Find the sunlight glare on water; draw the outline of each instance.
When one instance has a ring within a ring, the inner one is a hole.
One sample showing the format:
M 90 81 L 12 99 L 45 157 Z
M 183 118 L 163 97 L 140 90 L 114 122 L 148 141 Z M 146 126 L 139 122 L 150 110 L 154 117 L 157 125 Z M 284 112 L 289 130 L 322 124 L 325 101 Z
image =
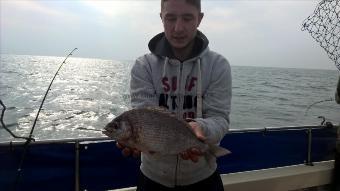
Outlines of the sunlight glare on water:
M 34 132 L 35 137 L 39 139 L 68 138 L 95 136 L 102 136 L 100 132 L 83 130 L 85 129 L 102 129 L 106 123 L 113 119 L 117 113 L 120 113 L 128 109 L 128 100 L 124 99 L 124 94 L 128 94 L 129 74 L 129 63 L 124 63 L 112 61 L 95 59 L 75 58 L 70 58 L 60 71 L 53 84 L 45 102 Z M 18 127 L 13 132 L 22 135 L 28 134 L 35 118 L 40 104 L 50 82 L 53 76 L 64 58 L 60 57 L 18 56 L 3 56 L 2 61 L 3 68 L 1 77 L 1 98 L 8 107 L 15 107 L 15 109 L 6 111 L 5 120 L 6 124 L 13 124 Z M 1 131 L 0 138 L 8 137 L 7 133 Z M 10 76 L 9 71 L 14 71 Z

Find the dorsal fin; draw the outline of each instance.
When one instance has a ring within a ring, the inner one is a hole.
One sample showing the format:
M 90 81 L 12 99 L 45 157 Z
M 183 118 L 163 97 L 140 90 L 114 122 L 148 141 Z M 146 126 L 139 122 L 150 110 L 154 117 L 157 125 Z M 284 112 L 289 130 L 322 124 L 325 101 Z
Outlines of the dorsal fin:
M 151 106 L 144 108 L 151 111 L 153 111 L 158 112 L 164 114 L 165 114 L 171 117 L 177 118 L 175 114 L 175 113 L 170 112 L 167 108 L 159 106 Z

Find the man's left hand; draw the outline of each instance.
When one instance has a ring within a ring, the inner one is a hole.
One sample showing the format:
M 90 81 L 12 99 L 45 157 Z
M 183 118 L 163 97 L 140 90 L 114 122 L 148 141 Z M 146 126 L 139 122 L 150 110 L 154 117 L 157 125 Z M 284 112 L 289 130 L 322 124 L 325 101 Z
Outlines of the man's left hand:
M 199 158 L 199 157 L 203 156 L 203 152 L 199 149 L 197 148 L 191 148 L 181 153 L 180 154 L 181 158 L 185 160 L 189 160 L 189 159 L 194 162 L 198 162 Z M 200 140 L 204 142 L 206 139 L 206 137 L 204 135 L 203 131 L 201 127 L 198 122 L 192 121 L 191 121 L 187 124 L 189 124 L 190 128 L 199 140 Z

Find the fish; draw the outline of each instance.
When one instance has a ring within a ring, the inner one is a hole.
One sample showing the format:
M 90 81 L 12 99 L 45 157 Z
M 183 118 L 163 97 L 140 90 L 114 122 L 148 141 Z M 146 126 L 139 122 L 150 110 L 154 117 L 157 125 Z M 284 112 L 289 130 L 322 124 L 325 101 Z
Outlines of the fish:
M 230 153 L 230 151 L 215 144 L 208 144 L 198 139 L 190 128 L 189 123 L 184 120 L 178 118 L 167 110 L 159 107 L 149 107 L 145 108 L 132 109 L 124 112 L 115 118 L 104 127 L 102 133 L 115 140 L 121 142 L 128 147 L 135 148 L 144 153 L 150 154 L 169 155 L 177 155 L 191 148 L 196 148 L 201 150 L 205 154 L 209 153 L 217 157 L 225 155 Z

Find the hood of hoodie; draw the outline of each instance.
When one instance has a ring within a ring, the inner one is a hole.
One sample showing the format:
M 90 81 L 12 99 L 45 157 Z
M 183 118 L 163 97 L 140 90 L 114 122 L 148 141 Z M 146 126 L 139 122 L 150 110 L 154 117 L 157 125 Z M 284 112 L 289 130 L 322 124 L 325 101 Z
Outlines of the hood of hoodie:
M 164 32 L 162 32 L 153 37 L 150 41 L 148 45 L 150 51 L 154 54 L 160 56 L 171 58 L 175 58 L 170 44 L 166 38 Z M 207 47 L 209 43 L 208 39 L 207 38 L 203 33 L 198 30 L 195 38 L 194 39 L 195 43 L 192 51 L 191 54 L 187 60 L 194 58 L 200 55 Z

